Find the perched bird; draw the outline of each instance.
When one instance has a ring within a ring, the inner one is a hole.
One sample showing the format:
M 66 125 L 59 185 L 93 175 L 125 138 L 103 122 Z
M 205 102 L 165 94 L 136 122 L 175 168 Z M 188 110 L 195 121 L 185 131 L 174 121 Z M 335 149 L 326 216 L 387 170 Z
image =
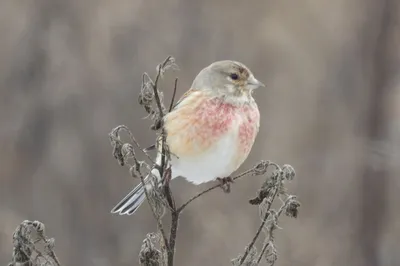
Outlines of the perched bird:
M 180 176 L 195 184 L 199 184 L 218 179 L 222 184 L 231 181 L 229 177 L 246 159 L 252 147 L 259 129 L 260 116 L 257 104 L 252 96 L 253 89 L 265 86 L 257 80 L 249 69 L 244 64 L 234 61 L 226 60 L 215 62 L 201 70 L 194 80 L 191 87 L 181 98 L 170 113 L 165 115 L 163 123 L 166 134 L 166 140 L 171 156 L 171 179 Z M 112 209 L 112 213 L 126 214 L 131 215 L 136 211 L 145 199 L 145 191 L 141 182 Z M 154 168 L 151 173 L 160 179 L 159 169 Z M 150 177 L 146 177 L 145 181 L 147 189 L 151 189 Z M 161 163 L 161 156 L 159 151 L 156 162 Z

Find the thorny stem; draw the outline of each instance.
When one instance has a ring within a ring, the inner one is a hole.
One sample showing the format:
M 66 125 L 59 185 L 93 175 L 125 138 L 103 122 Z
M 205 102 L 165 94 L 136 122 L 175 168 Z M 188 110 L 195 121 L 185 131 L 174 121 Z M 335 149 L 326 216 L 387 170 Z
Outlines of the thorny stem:
M 277 195 L 279 190 L 279 188 L 278 188 L 280 180 L 278 180 L 276 185 L 274 187 L 274 192 L 271 199 L 267 201 L 267 207 L 263 220 L 258 229 L 255 235 L 250 243 L 246 249 L 245 253 L 243 255 L 240 260 L 239 265 L 242 265 L 249 253 L 252 249 L 261 232 L 263 228 L 266 223 L 269 216 L 270 212 L 269 212 L 273 202 Z M 276 165 L 276 168 L 277 166 L 280 170 L 280 167 Z M 281 178 L 280 174 L 279 177 L 280 178 Z

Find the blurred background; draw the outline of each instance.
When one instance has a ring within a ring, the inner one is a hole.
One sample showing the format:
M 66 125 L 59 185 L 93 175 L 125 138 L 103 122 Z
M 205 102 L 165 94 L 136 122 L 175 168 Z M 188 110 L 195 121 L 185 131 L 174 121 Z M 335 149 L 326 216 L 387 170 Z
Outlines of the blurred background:
M 284 218 L 277 233 L 278 265 L 372 265 L 400 265 L 400 211 L 400 178 L 400 2 L 395 0 L 278 0 L 259 0 L 247 1 L 225 0 L 186 1 L 182 0 L 1 0 L 0 8 L 0 265 L 6 265 L 11 259 L 13 230 L 25 219 L 43 221 L 47 227 L 47 234 L 56 239 L 56 251 L 63 265 L 137 265 L 137 255 L 146 233 L 154 231 L 156 226 L 148 206 L 144 205 L 133 217 L 110 215 L 110 209 L 139 181 L 130 179 L 127 169 L 119 166 L 113 156 L 107 133 L 120 123 L 129 126 L 143 146 L 151 145 L 156 135 L 148 129 L 150 125 L 137 101 L 142 72 L 154 74 L 156 65 L 172 54 L 176 59 L 181 71 L 169 74 L 163 83 L 167 100 L 171 97 L 174 76 L 179 76 L 178 97 L 188 89 L 195 75 L 204 67 L 216 60 L 233 59 L 245 63 L 267 87 L 255 94 L 262 116 L 260 133 L 251 155 L 240 170 L 245 170 L 262 159 L 291 164 L 296 170 L 297 178 L 289 188 L 302 203 L 298 219 Z M 191 205 L 182 215 L 177 246 L 176 265 L 230 265 L 230 259 L 241 253 L 256 231 L 259 221 L 257 208 L 248 204 L 247 200 L 255 195 L 263 179 L 249 177 L 235 183 L 229 195 L 216 190 Z M 196 187 L 179 178 L 172 184 L 178 203 L 210 185 Z

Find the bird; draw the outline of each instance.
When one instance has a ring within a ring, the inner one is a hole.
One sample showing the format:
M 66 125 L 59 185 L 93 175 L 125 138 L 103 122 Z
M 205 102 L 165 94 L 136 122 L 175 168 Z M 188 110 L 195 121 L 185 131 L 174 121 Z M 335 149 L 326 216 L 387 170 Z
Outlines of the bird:
M 253 97 L 253 91 L 258 88 L 266 86 L 256 78 L 248 67 L 238 61 L 228 60 L 214 62 L 201 70 L 195 78 L 189 90 L 181 96 L 171 111 L 163 117 L 163 124 L 165 135 L 165 141 L 168 146 L 170 154 L 171 180 L 179 176 L 196 185 L 216 180 L 224 184 L 232 182 L 230 175 L 239 168 L 249 155 L 259 130 L 260 124 L 260 113 L 256 102 Z M 132 215 L 140 206 L 146 198 L 145 189 L 151 190 L 153 185 L 148 175 L 144 180 L 145 186 L 141 183 L 134 187 L 110 212 L 122 215 Z M 155 167 L 151 172 L 157 179 L 161 180 L 159 168 Z M 156 164 L 161 165 L 161 152 L 157 151 Z

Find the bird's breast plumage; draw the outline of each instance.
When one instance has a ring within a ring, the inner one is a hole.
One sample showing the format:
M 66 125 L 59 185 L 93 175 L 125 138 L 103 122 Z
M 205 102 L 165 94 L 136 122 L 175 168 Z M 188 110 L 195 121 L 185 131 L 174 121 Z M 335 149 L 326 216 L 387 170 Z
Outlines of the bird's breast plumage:
M 174 110 L 165 117 L 164 125 L 167 135 L 167 142 L 171 153 L 174 158 L 171 163 L 176 168 L 178 173 L 194 183 L 206 182 L 222 175 L 229 175 L 239 167 L 247 157 L 253 144 L 259 128 L 259 112 L 256 104 L 252 98 L 247 104 L 237 105 L 227 102 L 223 98 L 215 97 L 211 97 L 203 91 L 194 91 L 189 94 Z M 198 181 L 199 178 L 206 180 Z M 200 176 L 193 178 L 194 175 Z

